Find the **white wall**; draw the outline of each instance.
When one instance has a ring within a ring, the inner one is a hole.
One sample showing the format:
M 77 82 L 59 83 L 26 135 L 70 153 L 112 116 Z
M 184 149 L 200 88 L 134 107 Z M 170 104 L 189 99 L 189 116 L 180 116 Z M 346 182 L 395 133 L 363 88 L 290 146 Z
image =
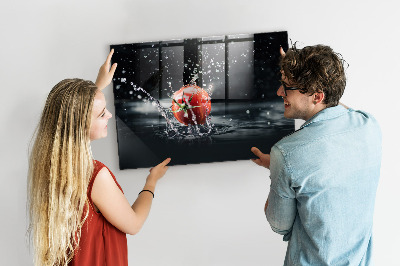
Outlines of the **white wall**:
M 400 73 L 398 48 L 399 40 L 397 6 L 394 1 L 280 1 L 251 0 L 191 1 L 186 0 L 164 1 L 147 0 L 137 1 L 2 1 L 0 5 L 0 76 L 1 84 L 0 111 L 1 189 L 0 198 L 1 210 L 0 265 L 31 265 L 31 255 L 26 243 L 26 194 L 27 148 L 49 90 L 60 80 L 69 77 L 78 77 L 94 80 L 111 44 L 215 35 L 287 30 L 291 39 L 303 45 L 328 44 L 343 55 L 350 65 L 348 72 L 348 85 L 342 101 L 353 108 L 365 110 L 375 115 L 381 124 L 384 139 L 381 179 L 378 190 L 374 222 L 376 265 L 396 265 L 399 246 L 397 241 L 400 237 L 398 188 L 400 184 L 398 166 L 399 138 L 395 126 L 400 111 L 398 78 Z M 268 193 L 269 183 L 268 172 L 247 161 L 231 162 L 171 167 L 164 179 L 160 182 L 148 222 L 137 236 L 128 236 L 129 262 L 135 265 L 282 265 L 287 244 L 281 242 L 281 237 L 271 231 L 262 211 Z M 148 169 L 119 171 L 116 139 L 115 120 L 109 123 L 109 138 L 93 143 L 93 154 L 114 171 L 128 198 L 132 202 L 143 185 Z M 111 85 L 105 93 L 110 111 L 114 111 Z

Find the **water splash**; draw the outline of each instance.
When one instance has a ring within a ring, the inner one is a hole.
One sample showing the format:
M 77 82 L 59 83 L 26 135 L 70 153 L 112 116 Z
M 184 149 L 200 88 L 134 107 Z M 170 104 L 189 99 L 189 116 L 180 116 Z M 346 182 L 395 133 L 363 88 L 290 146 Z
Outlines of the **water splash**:
M 138 87 L 132 83 L 131 84 L 132 86 L 135 91 L 145 93 L 143 94 L 147 95 L 149 101 L 156 107 L 158 111 L 165 119 L 167 123 L 167 129 L 169 129 L 176 132 L 176 130 L 174 127 L 172 122 L 171 121 L 173 115 L 170 109 L 168 108 L 163 107 L 159 101 L 150 95 L 147 91 L 140 87 Z M 144 101 L 147 99 L 143 99 Z

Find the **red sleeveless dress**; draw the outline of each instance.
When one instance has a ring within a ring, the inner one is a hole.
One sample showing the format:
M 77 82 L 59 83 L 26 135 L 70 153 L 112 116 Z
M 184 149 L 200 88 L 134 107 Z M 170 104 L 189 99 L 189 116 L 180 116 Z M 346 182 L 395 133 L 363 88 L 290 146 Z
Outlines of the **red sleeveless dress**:
M 91 196 L 92 189 L 94 181 L 99 171 L 105 166 L 110 172 L 117 186 L 122 190 L 122 189 L 116 180 L 113 174 L 105 165 L 98 161 L 94 160 L 94 168 L 93 175 L 89 183 L 87 192 L 89 204 L 89 211 L 88 216 L 81 230 L 81 239 L 78 247 L 72 260 L 68 265 L 73 266 L 79 265 L 80 266 L 101 266 L 105 265 L 110 266 L 123 266 L 128 265 L 127 240 L 126 235 L 106 220 L 101 213 L 96 212 Z

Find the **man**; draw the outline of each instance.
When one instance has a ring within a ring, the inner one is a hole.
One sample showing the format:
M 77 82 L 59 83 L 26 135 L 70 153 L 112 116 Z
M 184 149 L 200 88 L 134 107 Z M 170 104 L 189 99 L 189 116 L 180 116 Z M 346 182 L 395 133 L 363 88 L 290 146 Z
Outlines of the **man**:
M 264 154 L 253 146 L 252 151 L 259 159 L 252 159 L 257 164 L 270 169 L 271 186 L 265 209 L 267 219 L 273 231 L 283 235 L 283 241 L 289 241 L 284 265 L 371 265 L 371 259 L 373 214 L 376 190 L 379 178 L 381 157 L 381 135 L 379 127 L 375 119 L 367 113 L 353 110 L 338 103 L 346 86 L 343 60 L 330 47 L 319 45 L 298 49 L 294 46 L 285 54 L 281 48 L 281 66 L 282 84 L 276 93 L 283 98 L 285 107 L 284 118 L 301 119 L 306 121 L 298 130 L 282 139 L 273 146 L 270 154 Z

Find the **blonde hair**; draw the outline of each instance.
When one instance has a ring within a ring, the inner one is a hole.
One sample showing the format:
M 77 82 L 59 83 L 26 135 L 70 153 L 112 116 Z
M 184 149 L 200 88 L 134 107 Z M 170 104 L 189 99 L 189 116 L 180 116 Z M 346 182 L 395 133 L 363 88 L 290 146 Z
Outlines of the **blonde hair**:
M 90 128 L 92 108 L 97 88 L 93 82 L 79 79 L 66 79 L 55 85 L 49 94 L 36 132 L 36 136 L 30 156 L 28 179 L 28 206 L 30 222 L 28 231 L 32 238 L 34 249 L 34 259 L 35 265 L 67 265 L 72 258 L 80 240 L 81 228 L 87 217 L 88 213 L 87 187 L 93 171 L 93 162 L 90 145 Z

